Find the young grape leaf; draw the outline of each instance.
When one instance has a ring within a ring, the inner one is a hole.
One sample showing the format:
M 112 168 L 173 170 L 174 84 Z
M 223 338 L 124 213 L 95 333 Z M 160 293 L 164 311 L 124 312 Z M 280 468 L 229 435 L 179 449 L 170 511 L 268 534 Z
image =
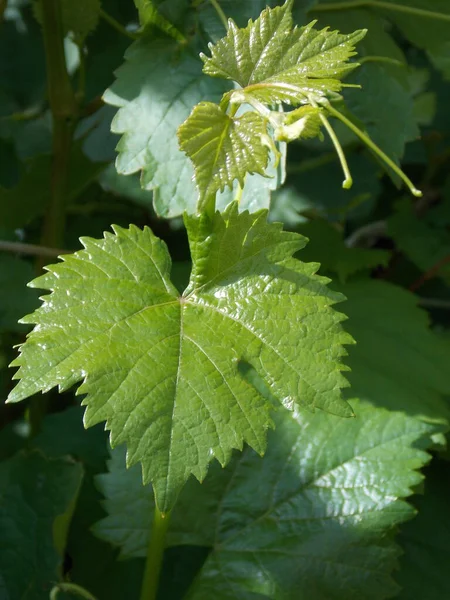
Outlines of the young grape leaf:
M 269 145 L 264 143 L 264 139 L 268 138 L 265 120 L 255 112 L 246 112 L 240 117 L 230 117 L 216 104 L 209 102 L 201 102 L 195 106 L 189 117 L 178 129 L 180 147 L 190 158 L 194 164 L 196 182 L 200 192 L 199 199 L 199 208 L 206 205 L 210 198 L 214 203 L 216 194 L 227 187 L 231 188 L 236 179 L 243 188 L 246 173 L 264 175 L 269 157 Z
M 221 599 L 274 598 L 304 598 L 319 600 L 324 598 L 373 599 L 386 598 L 398 590 L 390 576 L 400 550 L 393 542 L 392 527 L 414 516 L 414 509 L 403 500 L 423 478 L 416 471 L 430 459 L 425 451 L 432 427 L 404 415 L 355 403 L 357 418 L 343 420 L 324 413 L 294 413 L 279 411 L 276 415 L 276 429 L 270 433 L 267 453 L 263 460 L 249 449 L 236 456 L 226 469 L 213 468 L 202 485 L 192 481 L 185 487 L 173 512 L 167 539 L 168 547 L 183 544 L 210 546 L 212 550 L 187 597 L 191 599 L 210 599 L 218 589 Z M 125 470 L 124 452 L 113 451 L 108 474 L 97 477 L 98 484 L 104 494 L 108 516 L 96 524 L 95 532 L 121 549 L 123 558 L 145 555 L 150 531 L 152 508 L 151 487 L 142 487 L 138 471 Z
M 3 581 L 5 595 L 1 598 L 29 598 L 35 600 L 48 600 L 53 584 L 61 578 L 60 570 L 62 566 L 61 543 L 58 533 L 64 533 L 61 529 L 62 519 L 70 515 L 73 509 L 72 503 L 76 497 L 82 481 L 83 470 L 80 464 L 65 459 L 55 460 L 48 460 L 38 453 L 28 454 L 21 453 L 6 461 L 0 463 L 0 489 L 2 489 L 0 507 L 0 529 L 2 533 L 2 550 L 0 554 L 0 582 Z
M 12 364 L 21 367 L 14 377 L 21 380 L 8 398 L 11 403 L 58 385 L 62 391 L 83 380 L 78 392 L 84 397 L 86 427 L 105 420 L 113 446 L 127 443 L 129 465 L 142 461 L 144 482 L 153 481 L 159 509 L 169 510 L 191 472 L 202 481 L 212 458 L 226 465 L 234 448 L 241 448 L 245 441 L 262 454 L 266 445 L 266 429 L 272 425 L 269 403 L 241 376 L 238 368 L 240 360 L 252 364 L 280 402 L 289 407 L 319 408 L 343 416 L 352 416 L 352 409 L 341 398 L 340 387 L 347 385 L 341 373 L 340 357 L 345 353 L 342 345 L 353 341 L 339 326 L 343 317 L 330 306 L 343 298 L 326 287 L 327 280 L 315 275 L 318 264 L 306 264 L 290 257 L 306 243 L 299 234 L 283 232 L 280 224 L 266 224 L 267 211 L 238 213 L 236 202 L 221 215 L 185 216 L 193 265 L 189 286 L 180 298 L 170 279 L 170 259 L 165 245 L 147 228 L 142 231 L 132 225 L 128 230 L 117 227 L 102 240 L 82 239 L 86 249 L 66 257 L 31 284 L 53 292 L 43 298 L 43 306 L 22 321 L 37 325 L 21 348 L 21 354 Z
M 347 328 L 357 341 L 357 345 L 349 349 L 348 362 L 351 368 L 349 376 L 351 387 L 348 396 L 355 396 L 368 401 L 374 405 L 402 411 L 425 421 L 446 426 L 450 423 L 450 406 L 447 398 L 450 394 L 450 381 L 447 375 L 450 346 L 447 340 L 430 331 L 428 313 L 417 306 L 418 298 L 411 293 L 392 284 L 378 280 L 361 279 L 339 287 L 348 299 L 343 309 L 349 318 Z
M 293 28 L 292 9 L 292 0 L 287 0 L 283 6 L 264 10 L 254 22 L 250 20 L 246 28 L 240 30 L 231 18 L 229 22 L 229 29 L 227 35 L 214 45 L 210 44 L 211 58 L 201 54 L 204 65 L 203 69 L 206 74 L 231 80 L 239 84 L 243 89 L 230 93 L 241 97 L 240 102 L 256 100 L 268 105 L 283 102 L 291 104 L 309 103 L 310 99 L 319 100 L 332 92 L 339 92 L 342 87 L 341 78 L 357 66 L 357 63 L 348 63 L 349 58 L 355 55 L 354 48 L 356 43 L 364 37 L 366 30 L 357 31 L 349 35 L 341 35 L 336 31 L 330 32 L 325 29 L 319 31 L 313 28 L 314 22 L 302 28 Z
M 448 499 L 450 495 L 450 471 L 448 462 L 434 461 L 425 473 L 426 476 L 424 494 L 415 497 L 414 504 L 419 513 L 415 519 L 401 528 L 399 540 L 404 553 L 400 560 L 400 569 L 395 578 L 402 588 L 398 598 L 402 600 L 415 600 L 420 597 L 429 600 L 442 600 L 450 595 L 450 579 L 448 573 L 448 566 L 450 562 L 450 513 L 448 509 Z

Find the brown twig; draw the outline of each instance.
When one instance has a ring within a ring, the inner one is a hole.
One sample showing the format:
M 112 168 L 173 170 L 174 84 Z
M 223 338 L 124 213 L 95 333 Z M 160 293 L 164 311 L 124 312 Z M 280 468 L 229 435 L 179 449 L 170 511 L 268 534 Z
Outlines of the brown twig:
M 445 265 L 450 263 L 450 253 L 436 263 L 409 286 L 409 291 L 415 291 L 421 287 L 425 282 L 435 277 L 438 273 Z

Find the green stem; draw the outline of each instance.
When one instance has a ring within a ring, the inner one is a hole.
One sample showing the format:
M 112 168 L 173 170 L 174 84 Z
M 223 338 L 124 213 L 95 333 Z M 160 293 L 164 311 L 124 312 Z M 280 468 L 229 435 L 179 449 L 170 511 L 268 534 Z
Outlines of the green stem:
M 119 22 L 107 13 L 102 9 L 100 9 L 99 14 L 101 18 L 117 31 L 123 35 L 133 40 L 137 40 L 140 36 L 129 31 Z
M 344 152 L 340 143 L 335 133 L 328 120 L 322 112 L 319 112 L 319 116 L 323 124 L 329 135 L 338 155 L 344 174 L 345 178 L 341 186 L 345 189 L 351 189 L 353 182 L 346 158 Z
M 41 245 L 45 247 L 61 247 L 63 242 L 65 222 L 65 209 L 70 160 L 71 147 L 78 109 L 76 100 L 66 66 L 64 46 L 64 34 L 60 0 L 40 0 L 41 4 L 43 36 L 46 60 L 48 97 L 52 116 L 52 163 L 50 177 L 50 191 L 41 236 Z M 29 416 L 32 437 L 40 430 L 41 423 L 47 409 L 47 398 L 38 397 L 31 400 Z M 36 261 L 36 266 L 39 272 L 47 261 L 41 254 Z
M 213 6 L 217 13 L 226 31 L 228 31 L 228 20 L 225 14 L 218 1 L 219 0 L 210 0 L 211 5 Z
M 380 0 L 344 0 L 346 1 L 331 3 L 324 3 L 313 7 L 309 12 L 319 12 L 336 11 L 359 8 L 378 8 L 387 10 L 393 12 L 398 12 L 415 16 L 422 18 L 427 18 L 450 22 L 450 15 L 425 9 L 418 8 L 405 5 L 397 4 Z
M 59 0 L 41 0 L 43 33 L 46 58 L 48 94 L 53 123 L 52 142 L 52 161 L 50 187 L 50 199 L 45 218 L 42 236 L 42 245 L 49 247 L 61 247 L 63 240 L 65 217 L 65 208 L 71 149 L 78 108 L 75 96 L 67 70 L 63 43 L 64 35 L 61 12 L 61 4 Z
M 413 195 L 417 197 L 422 197 L 422 192 L 416 188 L 412 182 L 407 176 L 367 135 L 358 128 L 355 124 L 334 108 L 331 104 L 327 103 L 326 108 L 328 112 L 337 118 L 356 134 L 365 144 L 389 166 L 404 182 L 410 190 Z
M 370 55 L 371 56 L 366 56 L 358 59 L 359 64 L 361 65 L 372 62 L 379 63 L 384 63 L 399 67 L 406 68 L 406 64 L 396 59 L 391 58 L 386 56 L 382 56 Z
M 87 600 L 96 600 L 96 598 L 89 592 L 80 586 L 72 583 L 59 583 L 54 586 L 50 593 L 50 600 L 56 600 L 60 592 L 76 595 Z
M 158 586 L 163 559 L 165 543 L 165 539 L 169 524 L 170 518 L 170 513 L 162 514 L 155 505 L 154 518 L 147 553 L 144 576 L 141 591 L 140 600 L 155 600 L 157 596 Z
M 239 182 L 238 183 L 235 199 L 234 197 L 234 200 L 235 202 L 240 203 L 242 198 L 243 191 L 243 187 L 241 186 Z

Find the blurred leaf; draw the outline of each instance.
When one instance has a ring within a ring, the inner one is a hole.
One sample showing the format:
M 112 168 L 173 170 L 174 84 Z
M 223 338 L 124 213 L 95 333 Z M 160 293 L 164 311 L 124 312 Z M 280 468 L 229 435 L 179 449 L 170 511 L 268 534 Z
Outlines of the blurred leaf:
M 441 278 L 450 285 L 450 236 L 449 221 L 441 218 L 440 214 L 450 206 L 450 199 L 440 206 L 428 210 L 425 215 L 419 216 L 415 213 L 413 204 L 409 198 L 403 198 L 396 203 L 395 212 L 388 220 L 388 231 L 394 240 L 397 246 L 421 271 L 425 272 L 442 263 L 442 267 L 436 272 L 436 276 Z
M 0 221 L 4 227 L 15 229 L 26 225 L 33 219 L 44 213 L 49 199 L 51 156 L 47 155 L 40 155 L 27 162 L 27 168 L 16 187 L 9 189 L 0 189 Z M 71 158 L 67 197 L 68 203 L 76 199 L 80 194 L 102 171 L 107 166 L 103 163 L 93 163 L 85 157 L 78 142 L 73 149 Z
M 450 562 L 450 515 L 448 507 L 448 500 L 450 496 L 450 471 L 448 463 L 435 461 L 425 472 L 426 476 L 424 495 L 414 496 L 414 506 L 419 511 L 415 519 L 403 526 L 400 531 L 399 541 L 404 553 L 400 560 L 400 571 L 395 574 L 395 579 L 403 589 L 398 596 L 399 600 L 414 600 L 421 598 L 428 600 L 441 600 L 450 596 L 450 580 L 448 569 Z
M 23 332 L 28 329 L 18 322 L 20 318 L 36 309 L 39 304 L 38 299 L 39 294 L 34 290 L 30 289 L 27 284 L 35 275 L 35 271 L 31 262 L 18 258 L 12 256 L 4 252 L 0 252 L 0 330 L 16 331 Z
M 345 396 L 363 399 L 378 407 L 385 407 L 391 410 L 399 410 L 424 421 L 449 426 L 450 406 L 447 398 L 450 394 L 450 380 L 447 375 L 447 369 L 450 344 L 430 330 L 428 314 L 417 306 L 418 298 L 404 289 L 380 280 L 361 279 L 339 287 L 347 298 L 343 309 L 349 319 L 344 326 L 357 341 L 357 345 L 349 348 L 347 363 L 351 369 L 348 378 L 351 385 Z
M 65 33 L 73 33 L 77 41 L 82 42 L 88 35 L 94 31 L 98 24 L 101 6 L 101 0 L 68 0 L 60 0 L 63 26 Z M 39 23 L 42 24 L 42 12 L 39 0 L 34 0 L 33 5 L 34 13 Z
M 49 458 L 59 458 L 66 455 L 71 455 L 76 461 L 81 461 L 88 467 L 98 472 L 103 469 L 108 453 L 107 434 L 100 425 L 86 430 L 83 424 L 83 409 L 77 406 L 68 408 L 62 412 L 47 415 L 43 421 L 41 431 L 32 441 L 32 445 L 41 451 Z
M 371 269 L 380 265 L 386 266 L 390 258 L 390 253 L 384 250 L 357 248 L 348 248 L 345 244 L 341 233 L 327 221 L 321 220 L 313 220 L 296 227 L 297 231 L 308 238 L 309 242 L 302 252 L 302 259 L 306 262 L 319 262 L 321 266 L 321 273 L 331 271 L 337 274 L 340 281 L 344 282 L 352 275 L 361 270 Z
M 65 460 L 47 460 L 38 453 L 26 454 L 22 453 L 0 464 L 0 488 L 2 492 L 0 498 L 0 519 L 2 535 L 2 551 L 0 555 L 0 571 L 9 598 L 27 598 L 35 600 L 48 600 L 49 593 L 55 581 L 59 581 L 62 558 L 58 553 L 54 537 L 54 528 L 58 518 L 66 513 L 77 494 L 82 481 L 83 471 L 81 465 Z

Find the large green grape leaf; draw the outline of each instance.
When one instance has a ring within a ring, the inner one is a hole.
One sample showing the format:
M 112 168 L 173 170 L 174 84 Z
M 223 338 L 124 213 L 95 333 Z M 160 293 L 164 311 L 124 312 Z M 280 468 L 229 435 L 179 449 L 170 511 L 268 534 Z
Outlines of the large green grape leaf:
M 213 468 L 202 485 L 192 481 L 185 487 L 173 512 L 167 539 L 167 546 L 186 544 L 211 547 L 211 553 L 187 597 L 194 599 L 209 599 L 220 589 L 220 599 L 275 598 L 342 599 L 375 599 L 391 597 L 397 588 L 390 576 L 400 550 L 393 542 L 392 527 L 414 516 L 414 509 L 403 500 L 423 478 L 415 471 L 430 459 L 423 450 L 429 442 L 430 426 L 404 415 L 355 403 L 356 419 L 343 420 L 327 414 L 277 412 L 276 430 L 271 432 L 267 454 L 263 460 L 249 449 L 236 456 L 226 469 Z M 108 516 L 95 525 L 95 532 L 121 549 L 123 558 L 145 555 L 150 529 L 153 504 L 151 487 L 142 487 L 138 470 L 125 470 L 124 454 L 115 450 L 107 473 L 96 478 L 104 496 Z
M 424 494 L 416 497 L 414 503 L 418 513 L 416 518 L 402 527 L 399 538 L 404 553 L 400 561 L 400 570 L 394 577 L 403 589 L 398 597 L 402 600 L 415 600 L 420 597 L 429 600 L 441 600 L 450 596 L 450 580 L 447 567 L 450 563 L 450 513 L 448 509 L 448 500 L 450 496 L 450 470 L 447 462 L 434 461 L 426 471 Z
M 418 298 L 408 291 L 389 283 L 378 280 L 363 279 L 350 282 L 340 288 L 347 298 L 344 310 L 349 318 L 346 327 L 359 343 L 349 349 L 348 363 L 351 367 L 349 396 L 355 396 L 368 401 L 375 405 L 401 411 L 429 422 L 448 426 L 450 419 L 450 406 L 447 398 L 450 394 L 450 380 L 447 374 L 450 348 L 448 341 L 430 331 L 428 313 L 417 306 Z
M 48 460 L 38 453 L 28 454 L 21 453 L 0 464 L 0 529 L 2 533 L 2 549 L 0 553 L 0 579 L 5 587 L 5 595 L 1 598 L 31 600 L 48 600 L 51 588 L 60 579 L 63 557 L 61 553 L 64 536 L 60 537 L 67 528 L 67 519 L 71 516 L 74 501 L 82 481 L 83 470 L 81 465 L 65 459 L 55 460 Z
M 185 217 L 193 265 L 190 284 L 181 297 L 170 280 L 170 259 L 165 245 L 148 230 L 115 228 L 115 235 L 106 232 L 104 240 L 82 239 L 85 250 L 64 257 L 64 262 L 48 267 L 48 273 L 35 280 L 31 285 L 51 291 L 40 309 L 22 320 L 36 325 L 13 364 L 21 367 L 14 377 L 22 379 L 8 398 L 13 402 L 58 385 L 61 391 L 82 380 L 78 393 L 85 394 L 85 424 L 89 426 L 104 420 L 111 433 L 111 445 L 127 443 L 129 464 L 142 461 L 144 482 L 153 481 L 160 510 L 169 510 L 191 472 L 201 481 L 213 457 L 226 465 L 234 448 L 241 448 L 245 441 L 261 454 L 266 448 L 266 429 L 271 426 L 270 404 L 240 376 L 239 361 L 251 363 L 281 403 L 289 407 L 319 408 L 347 417 L 353 412 L 341 398 L 340 387 L 347 384 L 341 373 L 340 357 L 345 353 L 342 345 L 353 340 L 340 328 L 341 315 L 330 308 L 343 297 L 327 289 L 327 280 L 315 275 L 318 264 L 306 264 L 290 257 L 305 244 L 305 239 L 294 233 L 283 232 L 280 224 L 266 224 L 267 211 L 238 214 L 235 202 L 222 216 Z
M 179 45 L 172 41 L 157 40 L 145 36 L 130 46 L 125 56 L 126 63 L 117 70 L 117 80 L 104 94 L 104 101 L 119 108 L 112 122 L 112 131 L 123 135 L 117 146 L 118 156 L 115 164 L 118 172 L 125 175 L 141 172 L 141 184 L 144 189 L 154 190 L 153 202 L 157 213 L 165 217 L 175 217 L 185 212 L 195 213 L 198 193 L 194 180 L 194 169 L 189 157 L 178 147 L 177 129 L 189 115 L 193 106 L 202 101 L 219 101 L 223 93 L 229 89 L 229 84 L 203 76 L 201 63 L 189 48 L 181 50 Z M 267 207 L 270 190 L 274 188 L 274 180 L 255 175 L 252 179 L 252 190 L 245 190 L 241 200 L 241 207 L 255 209 Z M 217 203 L 221 206 L 226 206 L 234 196 L 229 190 Z M 261 198 L 255 205 L 255 197 Z
M 356 67 L 358 63 L 350 63 L 349 59 L 355 54 L 354 49 L 356 43 L 364 37 L 366 30 L 361 30 L 348 35 L 340 35 L 337 31 L 315 30 L 312 23 L 302 28 L 293 28 L 292 9 L 292 0 L 287 0 L 283 6 L 264 10 L 258 19 L 250 22 L 246 28 L 240 30 L 231 18 L 229 22 L 228 34 L 214 45 L 209 46 L 211 57 L 200 54 L 204 62 L 203 72 L 213 77 L 219 77 L 231 80 L 239 84 L 243 89 L 232 93 L 239 94 L 240 102 L 244 98 L 249 101 L 254 100 L 269 104 L 284 102 L 292 104 L 309 103 L 311 98 L 319 100 L 332 92 L 339 92 L 342 87 L 341 78 Z

